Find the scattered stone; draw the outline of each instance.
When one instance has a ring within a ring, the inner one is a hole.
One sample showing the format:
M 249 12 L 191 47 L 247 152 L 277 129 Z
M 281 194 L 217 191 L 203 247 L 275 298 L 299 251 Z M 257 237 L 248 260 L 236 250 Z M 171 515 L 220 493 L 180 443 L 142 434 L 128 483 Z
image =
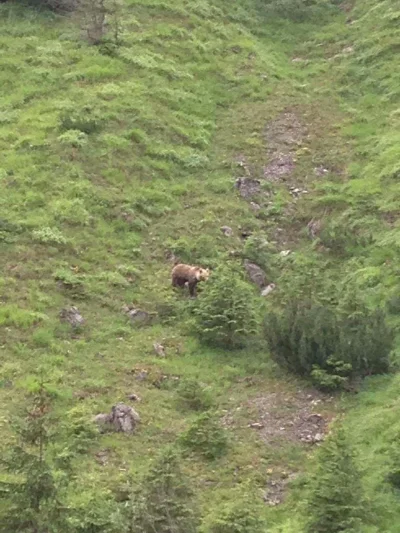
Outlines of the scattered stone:
M 166 355 L 164 346 L 157 342 L 152 345 L 157 356 L 162 357 L 164 358 Z
M 127 405 L 122 403 L 119 403 L 113 406 L 110 414 L 100 414 L 95 417 L 94 421 L 99 427 L 100 431 L 104 432 L 108 431 L 128 433 L 129 434 L 133 433 L 140 420 L 139 414 L 134 409 Z
M 258 203 L 251 201 L 250 203 L 250 207 L 253 211 L 258 212 L 261 208 L 261 207 Z
M 245 240 L 245 239 L 249 238 L 252 234 L 252 232 L 251 230 L 247 230 L 242 228 L 240 228 L 240 234 L 241 238 Z
M 265 493 L 263 498 L 265 503 L 271 506 L 276 506 L 284 502 L 287 493 L 287 489 L 290 482 L 297 477 L 297 473 L 289 473 L 283 472 L 280 474 L 273 474 L 267 482 L 266 487 Z M 267 472 L 271 474 L 271 471 Z
M 83 326 L 84 322 L 85 322 L 83 317 L 75 305 L 69 308 L 65 308 L 61 310 L 59 316 L 60 316 L 60 320 L 68 323 L 75 329 Z
M 291 250 L 284 250 L 282 251 L 281 251 L 279 255 L 282 257 L 287 257 L 291 252 Z
M 227 226 L 223 226 L 219 229 L 221 229 L 221 231 L 224 235 L 229 237 L 233 235 L 233 231 L 231 227 Z
M 279 153 L 274 157 L 268 165 L 264 167 L 264 176 L 266 179 L 271 181 L 280 179 L 287 175 L 291 174 L 295 167 L 296 160 L 292 154 Z
M 179 261 L 177 257 L 175 255 L 171 250 L 166 250 L 165 255 L 166 260 L 174 264 L 177 264 Z
M 292 60 L 293 63 L 298 63 L 305 62 L 306 60 L 302 58 L 298 57 L 294 58 Z
M 149 372 L 146 370 L 140 370 L 136 376 L 136 380 L 141 381 L 145 381 L 148 377 Z
M 245 156 L 243 155 L 238 155 L 234 160 L 237 164 L 238 166 L 244 170 L 247 175 L 247 176 L 251 176 L 251 169 Z
M 129 394 L 128 393 L 127 397 L 129 400 L 139 402 L 141 401 L 141 399 L 137 394 L 133 393 Z
M 109 450 L 107 449 L 103 449 L 105 450 L 101 450 L 95 454 L 95 459 L 99 464 L 103 466 L 107 464 L 109 455 Z
M 238 190 L 240 195 L 245 199 L 249 199 L 254 196 L 260 193 L 261 188 L 261 184 L 260 180 L 253 179 L 248 177 L 240 177 L 235 181 L 235 186 Z
M 248 427 L 255 429 L 263 429 L 264 427 L 265 426 L 261 423 L 257 422 L 253 423 L 250 423 Z
M 257 285 L 261 288 L 265 287 L 267 284 L 267 280 L 265 272 L 257 264 L 253 263 L 246 259 L 244 262 L 244 266 L 249 277 L 252 282 Z
M 317 176 L 321 177 L 329 173 L 329 170 L 322 166 L 319 166 L 314 168 L 314 172 Z
M 261 295 L 264 297 L 268 296 L 275 288 L 277 286 L 273 283 L 270 283 L 269 285 L 262 290 Z
M 353 46 L 348 46 L 344 48 L 343 47 L 342 53 L 345 54 L 350 54 L 354 52 L 354 50 Z
M 322 442 L 324 439 L 324 435 L 322 433 L 318 433 L 314 436 L 313 441 L 316 443 Z
M 123 312 L 125 312 L 129 318 L 130 320 L 132 325 L 137 325 L 141 323 L 144 324 L 149 322 L 151 318 L 151 314 L 147 312 L 129 305 L 124 305 L 122 308 Z
M 308 234 L 311 239 L 316 239 L 322 228 L 322 222 L 323 221 L 319 220 L 312 219 L 307 225 Z

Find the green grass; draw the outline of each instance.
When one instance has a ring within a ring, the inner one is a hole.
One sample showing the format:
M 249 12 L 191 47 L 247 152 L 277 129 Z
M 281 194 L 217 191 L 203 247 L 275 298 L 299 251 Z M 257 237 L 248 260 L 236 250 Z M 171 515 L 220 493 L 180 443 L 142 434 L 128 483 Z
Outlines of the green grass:
M 355 282 L 373 306 L 398 298 L 399 230 L 398 226 L 399 124 L 398 102 L 400 82 L 396 49 L 399 15 L 391 1 L 365 1 L 346 14 L 333 7 L 325 17 L 298 22 L 277 18 L 255 1 L 128 0 L 122 45 L 112 57 L 82 41 L 73 20 L 10 2 L 0 5 L 0 83 L 3 88 L 0 104 L 0 302 L 1 367 L 0 372 L 0 421 L 24 403 L 24 394 L 33 376 L 42 370 L 59 393 L 54 409 L 63 417 L 79 408 L 88 419 L 134 392 L 143 398 L 137 407 L 143 421 L 131 442 L 121 435 L 100 436 L 88 453 L 77 458 L 77 487 L 88 499 L 94 487 L 117 495 L 124 483 L 123 467 L 141 473 L 159 448 L 175 442 L 190 427 L 197 415 L 180 406 L 176 378 L 198 380 L 209 390 L 218 413 L 242 409 L 248 400 L 271 390 L 289 391 L 303 385 L 277 371 L 263 346 L 238 353 L 213 352 L 198 345 L 185 327 L 191 304 L 171 291 L 169 252 L 183 260 L 213 267 L 226 260 L 227 252 L 244 253 L 238 227 L 247 227 L 273 243 L 274 282 L 283 287 L 294 277 L 312 267 L 332 281 Z M 289 443 L 279 450 L 266 446 L 248 426 L 249 414 L 243 409 L 229 433 L 227 454 L 208 463 L 197 456 L 184 462 L 204 508 L 221 493 L 250 478 L 262 490 L 269 468 L 305 473 L 311 465 L 306 448 Z M 377 502 L 377 530 L 395 532 L 400 522 L 400 507 L 395 496 L 382 486 L 380 447 L 385 445 L 393 414 L 385 406 L 396 399 L 396 377 L 372 380 L 358 398 L 343 405 L 349 413 L 347 423 L 362 463 L 369 465 L 364 480 L 369 496 Z M 299 143 L 291 183 L 310 192 L 294 203 L 284 183 L 266 185 L 272 195 L 260 198 L 261 210 L 256 214 L 234 189 L 234 180 L 245 172 L 237 161 L 244 155 L 254 177 L 259 178 L 268 162 L 267 125 L 287 109 L 298 115 L 307 132 Z M 292 507 L 305 496 L 304 488 L 298 482 L 285 505 L 264 509 L 272 533 L 294 531 Z M 329 252 L 308 240 L 306 226 L 311 218 L 322 218 L 341 238 Z M 152 326 L 133 329 L 120 307 L 130 302 L 158 315 Z M 58 318 L 60 309 L 74 303 L 86 319 L 84 329 L 74 335 Z M 164 343 L 168 358 L 160 361 L 151 349 L 154 342 Z M 96 462 L 93 454 L 106 447 L 110 458 L 104 467 Z M 148 369 L 150 378 L 143 382 L 135 380 L 135 370 Z M 228 239 L 219 229 L 228 223 L 236 235 Z M 321 179 L 314 172 L 321 165 L 330 171 Z M 250 375 L 258 378 L 250 388 L 242 380 Z M 5 447 L 9 438 L 8 425 L 2 422 Z M 288 249 L 296 252 L 282 259 L 277 252 Z M 394 326 L 398 327 L 398 311 L 390 315 Z

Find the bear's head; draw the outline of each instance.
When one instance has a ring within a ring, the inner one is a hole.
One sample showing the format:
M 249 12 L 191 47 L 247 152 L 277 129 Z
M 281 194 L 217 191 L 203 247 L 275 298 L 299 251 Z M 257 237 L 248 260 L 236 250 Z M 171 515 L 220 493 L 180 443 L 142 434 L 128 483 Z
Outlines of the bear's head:
M 209 277 L 210 273 L 209 269 L 204 269 L 200 267 L 196 269 L 196 277 L 197 281 L 207 281 Z

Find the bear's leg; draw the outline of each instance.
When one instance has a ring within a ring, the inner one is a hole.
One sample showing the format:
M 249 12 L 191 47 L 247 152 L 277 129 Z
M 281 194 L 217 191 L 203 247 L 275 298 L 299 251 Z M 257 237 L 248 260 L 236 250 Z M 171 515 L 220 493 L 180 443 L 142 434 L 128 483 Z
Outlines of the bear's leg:
M 189 292 L 191 297 L 195 297 L 196 295 L 196 288 L 197 282 L 196 280 L 194 281 L 189 282 L 188 287 L 189 285 Z

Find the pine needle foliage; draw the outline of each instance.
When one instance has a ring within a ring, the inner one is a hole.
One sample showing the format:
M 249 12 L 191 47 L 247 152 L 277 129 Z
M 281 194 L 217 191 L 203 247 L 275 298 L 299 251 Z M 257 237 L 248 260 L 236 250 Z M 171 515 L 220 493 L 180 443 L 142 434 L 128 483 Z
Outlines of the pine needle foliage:
M 207 282 L 207 286 L 199 297 L 198 304 L 194 312 L 196 320 L 195 329 L 201 341 L 206 344 L 229 349 L 242 348 L 248 339 L 255 336 L 259 330 L 258 303 L 253 288 L 243 279 L 243 275 L 238 269 L 223 265 L 215 270 Z
M 352 310 L 335 308 L 308 300 L 291 300 L 281 315 L 273 311 L 267 316 L 265 330 L 266 336 L 274 359 L 281 365 L 302 376 L 311 376 L 321 388 L 331 389 L 338 388 L 346 384 L 349 378 L 389 372 L 390 355 L 393 345 L 393 334 L 386 324 L 384 313 L 378 309 L 370 312 L 364 305 Z
M 138 490 L 134 491 L 130 508 L 131 515 L 129 533 L 195 533 L 197 529 L 197 514 L 194 502 L 194 494 L 189 482 L 182 471 L 179 457 L 173 449 L 167 448 L 156 460 L 143 480 Z
M 24 418 L 15 424 L 15 430 L 17 434 L 17 441 L 1 462 L 7 475 L 0 484 L 0 490 L 3 503 L 0 513 L 0 533 L 7 533 L 19 531 L 29 533 L 51 533 L 68 532 L 67 509 L 62 502 L 62 495 L 68 481 L 68 476 L 64 475 L 69 468 L 69 463 L 64 461 L 62 465 L 64 472 L 49 456 L 49 445 L 52 439 L 51 430 L 51 398 L 42 382 L 33 397 L 32 403 Z
M 310 495 L 308 502 L 308 522 L 304 533 L 353 533 L 360 532 L 362 524 L 361 516 L 365 515 L 363 492 L 359 473 L 355 464 L 353 454 L 343 429 L 339 427 L 326 441 L 319 453 L 317 470 L 312 481 Z

